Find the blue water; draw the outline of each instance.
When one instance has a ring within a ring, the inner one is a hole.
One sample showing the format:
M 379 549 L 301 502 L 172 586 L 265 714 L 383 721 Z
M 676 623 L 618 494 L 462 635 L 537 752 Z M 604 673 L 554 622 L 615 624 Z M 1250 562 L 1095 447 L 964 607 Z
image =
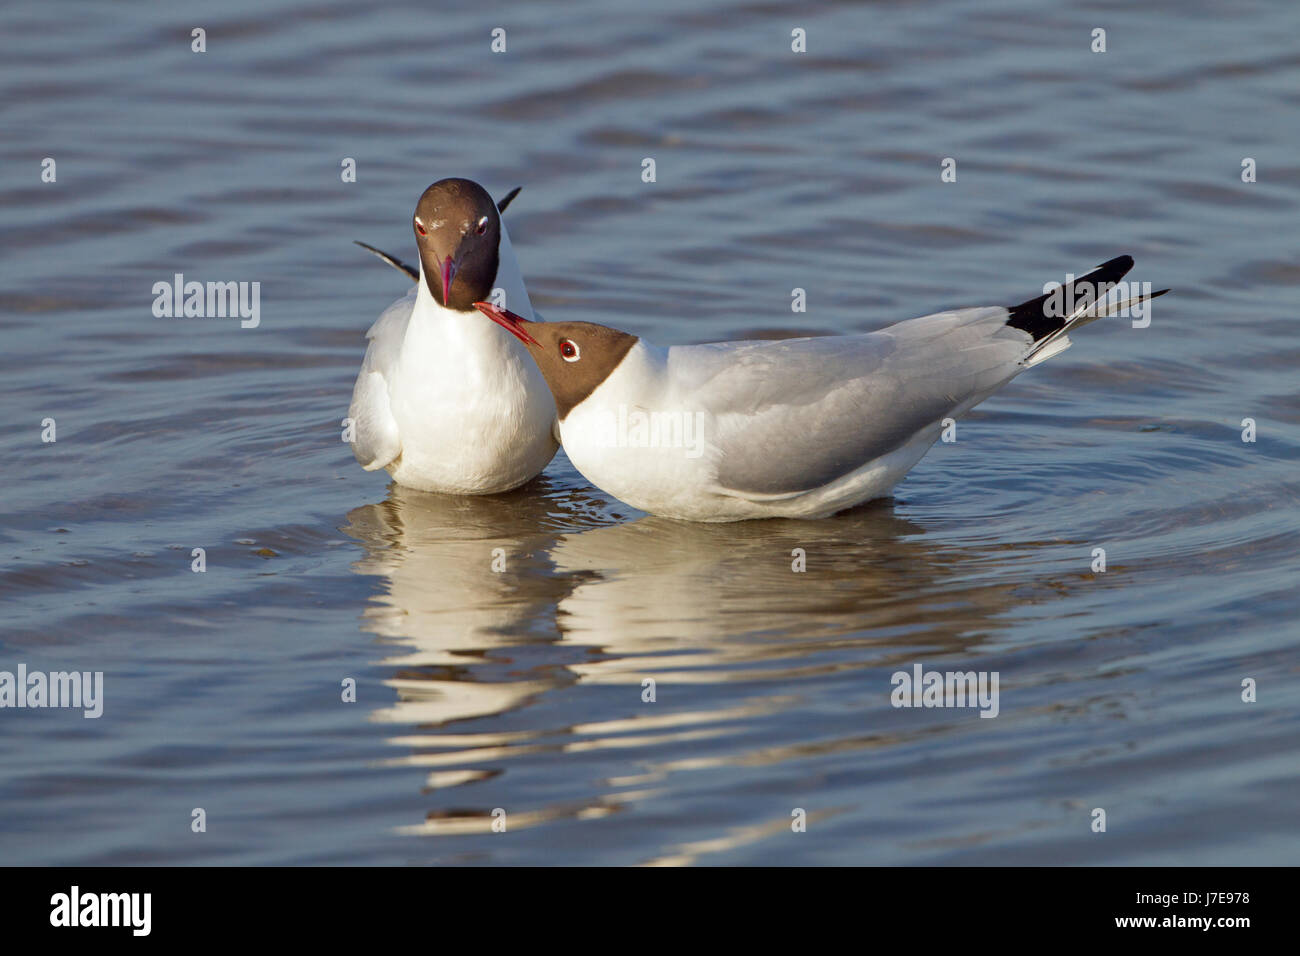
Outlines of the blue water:
M 0 864 L 1294 863 L 1300 844 L 1299 478 L 1297 193 L 1300 188 L 1300 8 L 1288 4 L 999 2 L 974 4 L 557 3 L 446 5 L 259 2 L 136 4 L 11 2 L 0 19 L 0 669 L 104 671 L 104 712 L 0 709 Z M 408 283 L 350 243 L 357 238 L 414 259 L 408 216 L 425 185 L 450 174 L 475 178 L 497 195 L 524 186 L 506 218 L 534 302 L 548 317 L 612 323 L 661 344 L 875 328 L 952 305 L 1014 303 L 1119 253 L 1137 257 L 1133 279 L 1176 290 L 1155 303 L 1150 328 L 1107 319 L 973 412 L 887 500 L 826 521 L 699 526 L 646 517 L 588 486 L 561 454 L 538 482 L 509 496 L 460 500 L 405 491 L 358 467 L 339 435 L 369 324 Z M 891 674 L 923 668 L 999 673 L 1000 713 L 891 707 Z M 179 272 L 188 279 L 261 282 L 261 320 L 155 318 L 151 287 Z M 807 53 L 791 52 L 792 29 L 807 30 Z M 489 51 L 494 27 L 506 29 L 506 53 Z M 957 160 L 957 182 L 940 181 L 943 158 Z M 807 290 L 807 312 L 791 312 L 793 288 Z M 1107 52 L 1090 52 L 1095 27 L 1107 30 Z

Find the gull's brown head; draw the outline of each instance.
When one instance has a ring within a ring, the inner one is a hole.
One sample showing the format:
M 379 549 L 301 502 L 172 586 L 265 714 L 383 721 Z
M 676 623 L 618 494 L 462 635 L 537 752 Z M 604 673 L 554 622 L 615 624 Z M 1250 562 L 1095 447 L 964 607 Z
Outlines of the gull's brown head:
M 471 312 L 475 302 L 490 297 L 498 272 L 501 224 L 496 204 L 480 185 L 468 179 L 450 178 L 435 182 L 422 194 L 413 217 L 413 225 L 426 283 L 439 304 L 458 311 Z
M 637 336 L 598 324 L 579 322 L 532 322 L 486 301 L 474 302 L 475 308 L 520 339 L 534 358 L 552 392 L 560 420 L 598 388 L 618 366 L 638 340 Z

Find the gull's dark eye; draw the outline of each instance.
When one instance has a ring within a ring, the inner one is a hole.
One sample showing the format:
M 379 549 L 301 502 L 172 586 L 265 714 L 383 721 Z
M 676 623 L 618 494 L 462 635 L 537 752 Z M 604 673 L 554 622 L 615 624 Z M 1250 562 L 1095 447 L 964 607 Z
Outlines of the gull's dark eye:
M 561 341 L 559 348 L 560 353 L 563 359 L 568 362 L 575 362 L 579 360 L 580 356 L 580 351 L 576 343 L 567 339 Z
M 488 222 L 488 218 L 485 216 L 478 221 L 476 229 L 476 234 L 480 236 L 484 235 L 487 230 Z
M 427 232 L 423 224 L 417 219 L 414 223 L 416 231 L 420 236 L 426 236 Z

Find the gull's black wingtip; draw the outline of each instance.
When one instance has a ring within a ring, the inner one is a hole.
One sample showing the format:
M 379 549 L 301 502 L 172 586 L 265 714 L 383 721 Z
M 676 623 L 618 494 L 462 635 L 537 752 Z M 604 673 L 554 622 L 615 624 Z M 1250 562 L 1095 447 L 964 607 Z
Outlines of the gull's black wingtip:
M 1075 279 L 1066 286 L 1010 307 L 1007 325 L 1028 333 L 1036 342 L 1055 334 L 1065 327 L 1070 317 L 1060 313 L 1061 295 L 1074 302 L 1074 288 L 1080 286 L 1089 301 L 1100 301 L 1114 284 L 1134 267 L 1134 258 L 1129 255 L 1121 255 L 1101 264 L 1091 272 Z
M 497 206 L 499 213 L 503 213 L 510 204 L 523 188 L 518 186 L 509 192 L 497 202 Z
M 353 240 L 355 244 L 370 252 L 394 267 L 405 273 L 414 281 L 419 281 L 419 271 L 415 268 L 397 258 L 361 241 Z
M 1096 273 L 1111 272 L 1117 272 L 1121 276 L 1133 268 L 1135 261 L 1131 255 L 1121 255 L 1099 265 L 1095 271 Z

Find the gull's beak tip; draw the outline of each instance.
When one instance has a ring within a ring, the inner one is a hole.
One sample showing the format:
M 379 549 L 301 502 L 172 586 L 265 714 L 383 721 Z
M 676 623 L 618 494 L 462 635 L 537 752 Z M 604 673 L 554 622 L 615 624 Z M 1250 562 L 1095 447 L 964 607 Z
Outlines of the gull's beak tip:
M 516 314 L 501 308 L 492 303 L 481 301 L 474 303 L 474 307 L 494 322 L 504 328 L 526 344 L 541 348 L 540 344 L 524 327 L 529 321 Z

